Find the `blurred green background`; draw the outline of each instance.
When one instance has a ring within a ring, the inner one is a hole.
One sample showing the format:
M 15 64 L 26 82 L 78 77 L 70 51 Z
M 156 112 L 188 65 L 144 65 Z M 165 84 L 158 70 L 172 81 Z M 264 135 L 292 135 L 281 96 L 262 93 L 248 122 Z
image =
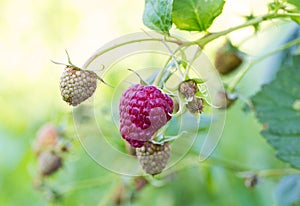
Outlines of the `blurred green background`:
M 64 48 L 68 50 L 74 64 L 80 66 L 99 48 L 107 42 L 122 35 L 140 31 L 145 28 L 142 23 L 142 17 L 144 2 L 140 0 L 120 0 L 102 1 L 90 0 L 84 1 L 72 0 L 1 0 L 0 5 L 0 56 L 1 60 L 0 85 L 0 205 L 45 205 L 49 204 L 74 205 L 113 205 L 114 196 L 118 193 L 120 185 L 125 185 L 124 199 L 132 190 L 132 180 L 128 177 L 123 177 L 106 170 L 94 162 L 83 150 L 78 140 L 72 123 L 71 108 L 61 100 L 58 81 L 63 68 L 51 63 L 50 59 L 61 62 L 67 62 Z M 262 179 L 257 187 L 250 189 L 245 187 L 243 179 L 238 177 L 232 169 L 232 163 L 254 169 L 282 168 L 288 166 L 275 158 L 274 151 L 259 134 L 261 127 L 251 113 L 242 113 L 243 102 L 239 101 L 228 112 L 223 136 L 213 156 L 219 159 L 224 159 L 230 162 L 209 161 L 199 164 L 192 160 L 192 166 L 185 166 L 187 161 L 183 160 L 178 166 L 183 168 L 170 177 L 170 181 L 161 186 L 149 185 L 136 194 L 134 203 L 128 205 L 274 205 L 273 190 L 277 182 L 277 178 Z M 47 122 L 58 123 L 64 122 L 74 142 L 70 153 L 65 159 L 63 169 L 48 180 L 51 187 L 61 193 L 62 198 L 58 203 L 49 201 L 53 193 L 34 190 L 34 184 L 37 173 L 37 161 L 32 149 L 32 143 L 39 127 Z M 256 0 L 257 1 L 245 0 L 240 1 L 228 0 L 223 13 L 214 24 L 210 31 L 217 31 L 243 22 L 242 16 L 251 13 L 260 14 L 267 11 L 266 1 Z M 256 35 L 247 43 L 241 48 L 254 57 L 281 44 L 287 37 L 292 28 L 290 24 L 279 25 L 272 22 L 265 26 L 266 30 Z M 251 70 L 240 86 L 240 91 L 247 97 L 259 89 L 260 84 L 271 77 L 270 69 L 276 68 L 276 57 L 263 62 Z M 253 32 L 250 28 L 229 35 L 237 43 Z M 207 54 L 212 57 L 216 47 L 220 44 L 218 40 L 207 48 Z M 186 37 L 193 37 L 194 33 L 189 33 Z

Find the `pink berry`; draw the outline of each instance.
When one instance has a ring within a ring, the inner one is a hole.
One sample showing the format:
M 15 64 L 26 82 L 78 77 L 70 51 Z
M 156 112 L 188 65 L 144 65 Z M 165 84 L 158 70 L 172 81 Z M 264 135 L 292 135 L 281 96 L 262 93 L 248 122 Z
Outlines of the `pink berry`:
M 120 131 L 123 138 L 128 141 L 129 144 L 134 147 L 142 147 L 146 141 L 148 141 L 152 137 L 154 133 L 167 123 L 171 118 L 171 114 L 173 111 L 173 102 L 171 98 L 166 94 L 164 94 L 158 89 L 154 86 L 148 86 L 137 84 L 127 89 L 122 95 L 119 106 L 120 114 Z

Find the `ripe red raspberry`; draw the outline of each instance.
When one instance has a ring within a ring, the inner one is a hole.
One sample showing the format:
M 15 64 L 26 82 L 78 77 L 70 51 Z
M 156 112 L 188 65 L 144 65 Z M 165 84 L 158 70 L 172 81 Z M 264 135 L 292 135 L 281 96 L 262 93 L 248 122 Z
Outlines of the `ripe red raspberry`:
M 170 114 L 173 112 L 173 102 L 171 98 L 166 94 L 164 94 L 158 89 L 154 86 L 148 86 L 137 84 L 127 89 L 122 95 L 119 106 L 120 116 L 120 131 L 123 138 L 128 141 L 129 144 L 134 147 L 140 147 L 153 136 L 153 134 L 169 121 L 171 118 Z

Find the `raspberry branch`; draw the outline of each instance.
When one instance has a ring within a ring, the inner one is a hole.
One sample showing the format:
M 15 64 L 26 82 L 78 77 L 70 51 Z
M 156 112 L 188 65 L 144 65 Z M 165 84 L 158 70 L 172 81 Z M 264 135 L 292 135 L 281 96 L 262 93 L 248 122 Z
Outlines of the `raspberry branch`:
M 206 44 L 222 36 L 224 36 L 232 32 L 246 27 L 255 25 L 260 23 L 264 21 L 280 18 L 299 17 L 300 17 L 300 13 L 281 13 L 283 14 L 275 13 L 271 13 L 273 14 L 268 14 L 256 17 L 242 24 L 235 27 L 230 28 L 226 30 L 219 32 L 207 34 L 207 35 L 193 42 L 188 43 L 191 45 L 194 44 L 198 44 L 200 48 L 204 48 Z
M 248 71 L 256 64 L 271 56 L 275 54 L 291 47 L 295 45 L 300 44 L 300 38 L 298 38 L 294 40 L 289 42 L 286 44 L 268 53 L 260 57 L 249 64 L 242 70 L 237 74 L 228 86 L 228 91 L 232 93 L 235 91 L 238 84 Z

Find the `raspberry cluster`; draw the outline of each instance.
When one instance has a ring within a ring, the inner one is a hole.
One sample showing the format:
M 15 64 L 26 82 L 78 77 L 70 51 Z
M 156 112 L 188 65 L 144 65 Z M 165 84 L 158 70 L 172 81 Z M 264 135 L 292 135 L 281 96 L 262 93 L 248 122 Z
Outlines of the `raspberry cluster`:
M 197 84 L 198 83 L 194 80 L 190 79 L 189 80 L 183 81 L 179 86 L 178 90 L 181 95 L 188 101 L 186 105 L 186 108 L 192 113 L 202 113 L 203 109 L 203 99 L 198 97 L 196 97 L 196 94 L 199 90 Z
M 61 153 L 67 151 L 65 147 L 64 146 L 66 145 L 61 145 L 60 142 L 61 138 L 59 136 L 58 130 L 56 126 L 52 124 L 49 123 L 44 125 L 38 130 L 34 143 L 34 150 L 37 156 L 38 160 L 38 167 L 39 175 L 42 176 L 48 176 L 52 174 L 62 167 L 63 162 L 62 158 Z

